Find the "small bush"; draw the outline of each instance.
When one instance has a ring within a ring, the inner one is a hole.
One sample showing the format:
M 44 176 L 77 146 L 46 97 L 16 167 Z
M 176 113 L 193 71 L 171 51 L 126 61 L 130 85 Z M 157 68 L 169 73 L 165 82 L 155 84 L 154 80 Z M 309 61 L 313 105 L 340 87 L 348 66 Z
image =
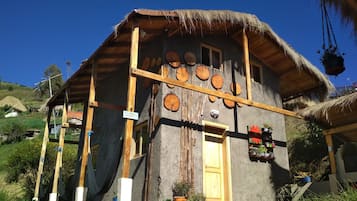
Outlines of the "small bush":
M 14 151 L 9 157 L 6 165 L 7 173 L 6 178 L 7 182 L 17 182 L 21 178 L 23 178 L 22 183 L 21 183 L 25 191 L 25 198 L 30 199 L 33 194 L 37 175 L 37 171 L 39 160 L 42 143 L 41 139 L 36 139 L 31 141 L 23 141 L 21 146 Z M 57 144 L 52 143 L 48 143 L 45 159 L 44 170 L 42 177 L 42 185 L 44 192 L 48 190 L 53 181 L 52 179 L 53 171 L 55 164 L 57 152 L 56 149 Z M 62 172 L 63 180 L 65 183 L 74 172 L 76 155 L 76 146 L 65 145 L 63 155 L 63 167 Z
M 0 201 L 7 201 L 11 200 L 10 197 L 6 191 L 0 190 Z
M 12 143 L 21 141 L 24 137 L 24 133 L 26 130 L 25 126 L 22 121 L 15 119 L 17 120 L 12 120 L 5 124 L 0 127 L 0 133 L 1 133 L 7 136 L 5 143 Z

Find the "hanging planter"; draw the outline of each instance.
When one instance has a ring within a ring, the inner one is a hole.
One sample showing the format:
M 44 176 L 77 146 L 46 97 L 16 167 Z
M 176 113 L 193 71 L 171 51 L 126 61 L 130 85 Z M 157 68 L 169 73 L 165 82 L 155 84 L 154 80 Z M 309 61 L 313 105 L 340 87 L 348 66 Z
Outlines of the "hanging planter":
M 328 75 L 332 75 L 336 76 L 343 72 L 345 70 L 343 54 L 342 54 L 338 51 L 338 47 L 335 35 L 333 31 L 333 29 L 332 24 L 327 11 L 325 0 L 322 0 L 321 2 L 322 36 L 323 40 L 322 49 L 323 51 L 320 59 L 325 69 L 326 74 Z
M 325 69 L 326 74 L 330 75 L 334 75 L 336 76 L 341 73 L 345 70 L 344 62 L 344 58 L 338 53 L 334 50 L 326 49 L 323 54 L 321 58 L 321 61 Z

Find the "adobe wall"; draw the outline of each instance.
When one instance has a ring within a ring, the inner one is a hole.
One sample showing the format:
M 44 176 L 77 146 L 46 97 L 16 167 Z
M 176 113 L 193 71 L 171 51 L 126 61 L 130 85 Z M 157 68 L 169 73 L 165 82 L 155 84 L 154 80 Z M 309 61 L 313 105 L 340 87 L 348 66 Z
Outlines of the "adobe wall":
M 179 169 L 180 165 L 180 138 L 182 113 L 182 107 L 188 107 L 190 112 L 189 119 L 193 124 L 202 125 L 202 120 L 210 121 L 228 125 L 230 134 L 232 186 L 233 201 L 246 200 L 275 200 L 275 194 L 274 189 L 288 181 L 288 173 L 289 167 L 287 149 L 283 146 L 278 146 L 273 150 L 276 158 L 272 163 L 250 161 L 248 154 L 248 141 L 238 133 L 246 134 L 248 125 L 254 124 L 262 127 L 266 123 L 271 125 L 273 129 L 273 139 L 286 142 L 284 117 L 282 115 L 246 106 L 229 109 L 224 106 L 222 99 L 218 99 L 212 104 L 206 95 L 175 87 L 172 89 L 161 83 L 156 103 L 158 117 L 163 121 L 159 122 L 158 129 L 153 140 L 152 168 L 151 170 L 149 200 L 154 201 L 172 198 L 172 184 L 180 179 Z M 240 84 L 242 88 L 241 97 L 246 97 L 245 84 L 245 78 L 242 74 L 243 70 L 241 46 L 233 41 L 225 37 L 210 37 L 198 38 L 181 36 L 177 38 L 172 38 L 162 41 L 156 41 L 145 47 L 140 54 L 139 66 L 141 66 L 145 56 L 154 57 L 160 56 L 165 63 L 165 52 L 171 50 L 178 52 L 183 62 L 183 55 L 187 50 L 192 52 L 197 56 L 197 61 L 201 61 L 200 42 L 222 49 L 223 53 L 224 67 L 223 71 L 211 69 L 211 74 L 220 73 L 225 77 L 224 85 L 222 91 L 229 91 L 229 85 L 234 80 Z M 267 68 L 263 68 L 263 85 L 252 82 L 253 100 L 259 102 L 282 107 L 281 99 L 278 93 L 280 79 Z M 123 66 L 123 71 L 104 81 L 98 93 L 98 100 L 105 100 L 115 104 L 121 103 L 126 104 L 127 81 L 127 66 Z M 112 112 L 96 109 L 94 124 L 104 132 L 116 133 L 116 137 L 123 135 L 124 123 L 120 113 L 116 111 Z M 202 131 L 196 128 L 192 131 L 194 167 L 193 180 L 196 192 L 203 192 Z M 131 161 L 131 171 L 130 176 L 134 178 L 133 191 L 133 200 L 142 200 L 143 195 L 146 157 L 139 157 Z M 150 90 L 143 87 L 143 81 L 139 78 L 137 87 L 136 109 L 140 114 L 140 119 L 136 124 L 148 119 L 149 95 Z M 171 112 L 165 109 L 162 102 L 165 95 L 172 92 L 179 96 L 182 106 L 177 112 Z M 195 66 L 186 66 L 191 75 L 188 82 L 196 85 L 213 89 L 209 81 L 201 81 L 195 75 Z M 121 173 L 121 166 L 119 166 L 117 177 L 110 189 L 106 194 L 103 200 L 111 201 L 113 197 L 117 192 L 117 180 Z M 213 119 L 209 113 L 213 108 L 221 113 L 217 119 Z M 176 78 L 174 69 L 170 67 L 170 78 Z M 154 73 L 158 69 L 151 69 Z M 106 158 L 103 154 L 101 157 Z

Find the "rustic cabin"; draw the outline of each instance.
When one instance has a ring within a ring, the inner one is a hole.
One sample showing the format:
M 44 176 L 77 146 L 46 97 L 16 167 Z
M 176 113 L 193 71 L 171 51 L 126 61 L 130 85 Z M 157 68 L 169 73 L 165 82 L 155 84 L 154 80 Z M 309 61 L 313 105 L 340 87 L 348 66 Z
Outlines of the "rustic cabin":
M 323 129 L 323 133 L 325 137 L 327 148 L 329 155 L 330 167 L 329 182 L 326 188 L 320 187 L 321 191 L 338 193 L 343 188 L 353 187 L 357 189 L 357 155 L 356 157 L 357 149 L 357 92 L 356 92 L 312 106 L 298 112 L 307 120 L 313 121 L 319 124 Z
M 152 10 L 140 9 L 131 11 L 115 28 L 113 32 L 64 85 L 60 91 L 48 102 L 49 112 L 57 105 L 63 105 L 62 127 L 60 133 L 58 154 L 50 200 L 56 200 L 60 197 L 78 200 L 93 200 L 154 201 L 172 199 L 178 187 L 189 187 L 189 196 L 195 193 L 204 195 L 207 200 L 237 201 L 242 200 L 274 200 L 278 188 L 289 182 L 289 168 L 284 119 L 284 115 L 298 117 L 296 113 L 282 108 L 283 102 L 299 96 L 316 96 L 323 100 L 334 86 L 321 72 L 281 38 L 266 24 L 253 15 L 239 12 L 216 10 Z M 67 121 L 67 106 L 73 103 L 85 104 L 81 136 L 79 144 L 77 167 L 74 178 L 73 193 L 61 194 L 58 188 L 60 170 L 67 167 L 62 167 L 61 154 L 66 151 L 63 138 L 69 125 Z M 47 129 L 45 132 L 34 198 L 38 199 L 41 176 L 46 148 Z

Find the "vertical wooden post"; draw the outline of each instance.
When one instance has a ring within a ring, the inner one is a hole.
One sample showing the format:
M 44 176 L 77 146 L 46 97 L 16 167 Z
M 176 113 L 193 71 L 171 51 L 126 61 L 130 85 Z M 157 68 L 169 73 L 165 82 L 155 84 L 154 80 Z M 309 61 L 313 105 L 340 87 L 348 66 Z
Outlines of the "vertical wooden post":
M 93 119 L 94 109 L 91 105 L 95 100 L 95 79 L 94 81 L 95 73 L 95 67 L 93 64 L 92 69 L 90 83 L 89 95 L 88 99 L 87 108 L 86 122 L 84 135 L 84 139 L 82 153 L 81 169 L 80 170 L 79 187 L 84 187 L 85 179 L 85 175 L 88 157 L 88 134 L 92 129 L 92 125 Z
M 62 124 L 60 132 L 59 143 L 57 153 L 56 163 L 54 177 L 53 183 L 52 192 L 50 196 L 50 201 L 55 200 L 57 200 L 58 199 L 53 197 L 57 197 L 58 189 L 58 182 L 59 178 L 60 170 L 62 167 L 62 159 L 64 144 L 64 138 L 65 136 L 66 128 L 68 128 L 67 118 L 68 100 L 68 95 L 66 90 L 64 100 L 62 118 Z
M 332 174 L 336 174 L 336 166 L 335 157 L 333 149 L 333 145 L 332 136 L 331 134 L 329 134 L 325 135 L 325 137 L 326 143 L 328 147 L 329 160 L 330 162 L 331 172 Z
M 250 67 L 249 51 L 248 42 L 248 37 L 247 37 L 245 29 L 243 27 L 243 33 L 242 31 L 243 38 L 243 42 L 244 60 L 245 67 L 246 79 L 246 85 L 247 99 L 250 101 L 252 101 L 251 82 Z
M 49 140 L 48 136 L 49 134 L 49 128 L 51 117 L 51 115 L 53 108 L 54 107 L 50 106 L 47 115 L 47 121 L 46 121 L 44 133 L 42 145 L 41 152 L 37 174 L 37 176 L 35 188 L 33 200 L 38 200 L 39 192 L 41 181 L 45 159 L 47 144 Z
M 131 46 L 130 63 L 129 74 L 128 89 L 127 96 L 127 111 L 132 112 L 134 112 L 135 108 L 136 85 L 136 76 L 134 76 L 131 72 L 132 69 L 136 69 L 137 68 L 138 58 L 138 54 L 139 32 L 139 28 L 140 27 L 136 26 L 133 29 L 132 33 Z M 123 163 L 122 176 L 123 178 L 127 178 L 129 177 L 130 167 L 130 158 L 131 142 L 133 130 L 134 121 L 131 119 L 126 119 L 125 130 L 124 148 L 123 155 Z

